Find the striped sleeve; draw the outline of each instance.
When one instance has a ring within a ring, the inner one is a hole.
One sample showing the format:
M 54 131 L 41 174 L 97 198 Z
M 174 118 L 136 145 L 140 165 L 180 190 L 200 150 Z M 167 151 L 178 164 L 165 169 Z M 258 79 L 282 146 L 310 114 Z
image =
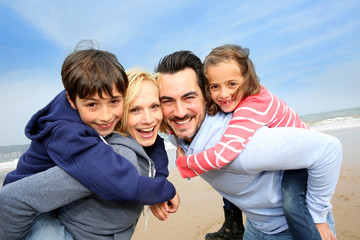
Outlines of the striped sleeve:
M 233 117 L 230 121 L 227 128 L 220 141 L 215 146 L 197 154 L 180 157 L 177 158 L 176 163 L 178 169 L 183 178 L 187 178 L 194 177 L 210 170 L 221 168 L 235 159 L 242 151 L 257 129 L 263 126 L 274 127 L 287 127 L 308 128 L 306 124 L 302 122 L 296 112 L 289 107 L 281 100 L 267 91 L 263 86 L 261 92 L 256 95 L 250 96 L 240 102 L 235 111 Z

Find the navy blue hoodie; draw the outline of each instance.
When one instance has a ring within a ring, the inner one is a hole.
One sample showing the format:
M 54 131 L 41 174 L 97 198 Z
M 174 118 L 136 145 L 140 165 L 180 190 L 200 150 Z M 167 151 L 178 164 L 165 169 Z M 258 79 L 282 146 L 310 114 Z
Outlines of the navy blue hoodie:
M 176 192 L 174 186 L 164 177 L 168 171 L 163 169 L 161 170 L 166 173 L 162 177 L 152 178 L 139 175 L 135 167 L 125 158 L 114 152 L 112 148 L 104 143 L 97 132 L 83 123 L 77 111 L 72 108 L 67 100 L 65 91 L 62 91 L 45 107 L 36 113 L 30 120 L 25 129 L 25 133 L 28 138 L 32 140 L 29 149 L 20 158 L 16 169 L 8 174 L 4 181 L 4 185 L 15 181 L 27 176 L 41 172 L 53 166 L 57 165 L 84 185 L 105 200 L 114 201 L 130 201 L 145 204 L 153 204 L 167 201 L 175 196 Z M 153 147 L 147 151 L 150 157 L 154 160 L 157 158 L 165 159 L 167 166 L 167 158 L 166 153 L 163 149 L 164 144 L 158 138 Z M 160 162 L 156 159 L 158 164 L 165 164 Z

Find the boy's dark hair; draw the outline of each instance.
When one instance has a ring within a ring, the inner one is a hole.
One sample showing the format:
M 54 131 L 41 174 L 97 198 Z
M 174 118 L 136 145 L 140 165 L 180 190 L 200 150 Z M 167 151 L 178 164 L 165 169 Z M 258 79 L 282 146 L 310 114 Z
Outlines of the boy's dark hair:
M 104 92 L 113 98 L 112 92 L 114 85 L 123 96 L 128 85 L 128 79 L 125 71 L 122 65 L 118 61 L 115 55 L 106 51 L 94 49 L 92 41 L 80 41 L 75 50 L 75 51 L 68 56 L 63 63 L 61 71 L 62 81 L 65 89 L 69 95 L 70 99 L 75 103 L 76 96 L 83 98 L 97 94 L 101 97 Z M 88 49 L 80 49 L 85 42 L 88 46 Z
M 205 76 L 202 62 L 197 56 L 190 51 L 177 51 L 173 53 L 168 55 L 167 55 L 160 60 L 155 70 L 156 73 L 165 73 L 172 74 L 178 72 L 187 68 L 191 68 L 195 71 L 197 78 L 197 83 L 201 90 L 204 97 L 205 97 L 204 85 L 205 83 Z

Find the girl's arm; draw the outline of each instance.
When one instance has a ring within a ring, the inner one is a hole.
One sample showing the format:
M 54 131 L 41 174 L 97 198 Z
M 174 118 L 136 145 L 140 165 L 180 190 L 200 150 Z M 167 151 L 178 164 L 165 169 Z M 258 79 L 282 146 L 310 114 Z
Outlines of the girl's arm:
M 196 154 L 177 158 L 176 163 L 180 173 L 185 178 L 193 177 L 208 171 L 220 168 L 226 165 L 235 159 L 242 151 L 253 134 L 262 126 L 277 127 L 285 127 L 289 126 L 294 127 L 308 127 L 300 119 L 295 112 L 291 109 L 282 101 L 275 96 L 271 94 L 263 87 L 262 88 L 261 93 L 246 98 L 236 108 L 233 116 L 219 143 L 203 152 Z

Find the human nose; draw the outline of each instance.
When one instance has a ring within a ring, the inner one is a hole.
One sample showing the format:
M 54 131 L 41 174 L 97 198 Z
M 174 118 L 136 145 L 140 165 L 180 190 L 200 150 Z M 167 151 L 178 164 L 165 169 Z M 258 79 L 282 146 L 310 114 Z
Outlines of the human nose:
M 153 114 L 148 110 L 145 110 L 143 113 L 142 122 L 146 124 L 151 124 L 154 120 Z
M 181 118 L 185 116 L 186 114 L 186 108 L 182 102 L 177 102 L 175 107 L 174 114 L 177 117 Z
M 219 97 L 223 99 L 227 98 L 230 94 L 229 95 L 229 90 L 226 88 L 220 88 Z
M 112 116 L 112 112 L 110 108 L 105 106 L 103 107 L 102 108 L 102 109 L 100 113 L 99 119 L 104 122 L 107 122 L 111 120 Z

